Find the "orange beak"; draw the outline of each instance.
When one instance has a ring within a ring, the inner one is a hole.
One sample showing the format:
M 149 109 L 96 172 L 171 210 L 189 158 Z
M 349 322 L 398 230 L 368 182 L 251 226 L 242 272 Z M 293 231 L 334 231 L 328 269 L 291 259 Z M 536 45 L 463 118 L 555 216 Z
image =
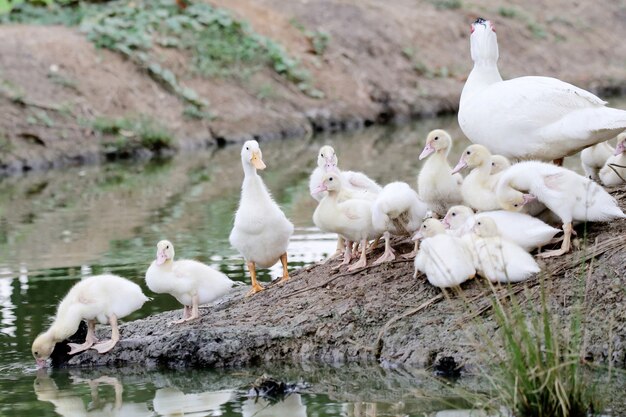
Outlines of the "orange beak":
M 259 153 L 260 152 L 253 152 L 252 157 L 250 161 L 253 166 L 258 170 L 262 170 L 266 168 L 266 166 L 261 157 Z

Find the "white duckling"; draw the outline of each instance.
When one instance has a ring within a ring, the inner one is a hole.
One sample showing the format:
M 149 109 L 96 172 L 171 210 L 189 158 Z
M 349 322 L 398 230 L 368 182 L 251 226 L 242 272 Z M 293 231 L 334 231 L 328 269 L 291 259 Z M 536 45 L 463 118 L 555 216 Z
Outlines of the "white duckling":
M 419 196 L 428 206 L 433 212 L 440 216 L 444 216 L 450 206 L 462 204 L 461 187 L 464 178 L 459 174 L 451 175 L 452 169 L 449 164 L 447 158 L 452 145 L 452 140 L 449 134 L 445 130 L 437 129 L 430 132 L 427 137 L 425 146 L 419 157 L 420 161 L 432 154 L 422 167 L 417 179 L 418 191 Z
M 503 171 L 512 165 L 509 159 L 501 155 L 492 155 L 491 168 L 491 175 L 495 175 Z
M 495 187 L 501 174 L 492 174 L 492 156 L 488 149 L 481 145 L 469 145 L 463 152 L 458 163 L 452 171 L 453 174 L 466 167 L 473 170 L 464 178 L 461 188 L 461 192 L 464 202 L 472 208 L 479 211 L 495 210 L 501 208 L 495 191 Z
M 475 276 L 476 272 L 472 255 L 470 250 L 462 239 L 446 234 L 443 224 L 435 219 L 425 219 L 414 239 L 423 239 L 418 253 L 414 262 L 416 278 L 418 270 L 425 273 L 429 282 L 436 287 L 443 288 L 454 287 Z
M 626 183 L 626 131 L 617 136 L 617 144 L 613 154 L 606 162 L 603 168 L 600 170 L 599 175 L 601 182 L 606 186 L 614 186 Z
M 479 18 L 472 25 L 472 32 L 470 36 L 471 54 L 474 66 L 468 77 L 461 94 L 458 116 L 459 125 L 470 141 L 488 147 L 491 152 L 501 154 L 509 158 L 555 160 L 574 154 L 588 146 L 610 139 L 626 128 L 626 111 L 605 107 L 606 102 L 587 91 L 554 78 L 547 77 L 527 76 L 503 81 L 498 70 L 497 61 L 499 56 L 496 32 L 490 21 Z
M 475 266 L 478 273 L 492 282 L 498 282 L 502 283 L 522 281 L 529 278 L 534 274 L 541 271 L 534 258 L 518 245 L 501 237 L 495 222 L 488 215 L 476 220 L 473 230 L 474 236 L 472 241 L 474 245 L 472 249 L 475 255 Z
M 363 173 L 351 171 L 340 171 L 338 167 L 338 160 L 334 148 L 328 145 L 324 145 L 320 150 L 317 159 L 317 166 L 311 175 L 309 181 L 309 188 L 312 197 L 319 202 L 326 194 L 326 192 L 314 192 L 321 183 L 325 174 L 329 172 L 334 172 L 340 174 L 343 185 L 341 199 L 346 200 L 352 198 L 359 198 L 371 200 L 373 201 L 378 193 L 382 190 L 382 187 Z
M 167 293 L 172 295 L 184 306 L 182 319 L 172 322 L 178 324 L 199 318 L 199 305 L 209 303 L 218 299 L 226 294 L 232 289 L 234 282 L 224 274 L 198 261 L 185 259 L 174 261 L 175 252 L 173 244 L 165 239 L 157 243 L 156 260 L 151 263 L 145 275 L 146 284 L 150 290 L 156 293 Z
M 244 177 L 239 207 L 235 216 L 234 225 L 229 237 L 230 242 L 244 257 L 251 275 L 252 287 L 248 295 L 252 295 L 264 289 L 256 280 L 256 266 L 270 267 L 280 260 L 283 267 L 283 275 L 280 283 L 289 279 L 287 264 L 287 249 L 294 227 L 276 203 L 272 198 L 263 181 L 257 173 L 257 169 L 263 170 L 266 166 L 262 159 L 262 153 L 257 141 L 252 140 L 244 143 L 241 154 Z
M 393 182 L 386 185 L 373 203 L 372 210 L 372 222 L 374 229 L 383 235 L 385 240 L 385 253 L 373 263 L 378 264 L 395 259 L 395 255 L 389 241 L 391 234 L 396 235 L 405 235 L 409 237 L 413 235 L 421 225 L 422 220 L 426 214 L 428 209 L 427 205 L 421 201 L 417 193 L 407 184 L 403 182 Z M 405 257 L 414 257 L 417 251 L 417 241 L 416 246 L 413 252 L 403 256 Z
M 587 177 L 595 181 L 599 181 L 599 172 L 603 167 L 608 159 L 612 156 L 615 150 L 608 142 L 602 142 L 586 148 L 582 150 L 580 155 L 581 161 L 581 165 Z
M 614 198 L 595 182 L 572 171 L 551 164 L 535 161 L 525 161 L 513 165 L 502 174 L 496 190 L 503 209 L 519 212 L 526 203 L 537 200 L 543 203 L 551 211 L 560 218 L 563 225 L 564 236 L 561 248 L 557 250 L 544 252 L 538 256 L 545 257 L 557 256 L 569 252 L 571 244 L 572 226 L 572 221 L 608 221 L 613 219 L 626 217 L 617 204 Z
M 66 339 L 77 331 L 81 320 L 86 320 L 88 324 L 88 331 L 85 342 L 81 345 L 69 343 L 71 355 L 92 348 L 101 353 L 105 353 L 111 350 L 119 340 L 119 332 L 117 320 L 126 316 L 139 309 L 149 298 L 144 295 L 138 285 L 124 278 L 114 275 L 106 274 L 85 278 L 74 285 L 60 303 L 58 307 L 56 317 L 50 328 L 36 338 L 32 345 L 32 353 L 39 367 L 43 367 L 53 351 L 55 344 Z M 96 343 L 95 330 L 96 321 L 102 324 L 110 324 L 112 329 L 112 335 L 110 340 Z
M 518 245 L 528 252 L 550 243 L 559 230 L 530 215 L 523 213 L 503 210 L 489 211 L 475 214 L 471 208 L 466 206 L 453 206 L 449 210 L 442 222 L 447 229 L 455 236 L 462 236 L 471 233 L 476 221 L 484 217 L 490 217 L 495 223 L 503 238 L 508 240 Z
M 351 242 L 361 243 L 361 258 L 347 270 L 351 271 L 366 266 L 366 250 L 368 240 L 377 238 L 381 235 L 374 230 L 372 223 L 372 202 L 360 199 L 351 199 L 341 202 L 337 199 L 343 184 L 338 174 L 334 173 L 327 173 L 316 191 L 327 191 L 328 195 L 320 202 L 313 215 L 313 220 L 316 226 L 323 231 L 340 234 L 347 242 L 342 266 L 348 264 L 351 259 Z

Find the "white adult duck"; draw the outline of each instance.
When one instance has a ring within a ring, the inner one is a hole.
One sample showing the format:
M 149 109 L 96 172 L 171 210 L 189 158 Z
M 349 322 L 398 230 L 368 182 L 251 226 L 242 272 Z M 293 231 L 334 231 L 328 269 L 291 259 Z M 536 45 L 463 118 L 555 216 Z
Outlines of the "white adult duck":
M 317 159 L 317 166 L 311 175 L 309 181 L 309 188 L 311 196 L 319 202 L 326 194 L 326 192 L 314 192 L 321 183 L 325 174 L 329 172 L 334 172 L 340 174 L 342 182 L 342 195 L 340 199 L 345 200 L 351 198 L 357 198 L 368 199 L 373 201 L 378 193 L 382 190 L 382 187 L 366 175 L 360 172 L 350 171 L 340 171 L 338 167 L 338 160 L 334 148 L 329 145 L 325 145 L 320 149 Z
M 421 199 L 428 205 L 429 209 L 439 216 L 444 216 L 450 206 L 457 205 L 462 203 L 461 186 L 463 179 L 460 174 L 451 175 L 452 169 L 448 162 L 447 157 L 452 145 L 452 139 L 446 131 L 437 129 L 430 132 L 427 137 L 425 146 L 419 157 L 420 160 L 430 156 L 422 167 L 417 179 L 418 193 Z
M 599 172 L 599 176 L 602 183 L 607 186 L 614 186 L 626 183 L 626 131 L 617 136 L 617 144 L 613 155 L 609 158 L 607 160 L 604 166 Z
M 69 354 L 75 354 L 92 348 L 101 353 L 105 353 L 111 350 L 119 340 L 118 318 L 122 318 L 141 308 L 144 303 L 149 300 L 142 292 L 138 285 L 124 278 L 115 275 L 105 274 L 85 278 L 74 285 L 60 303 L 54 321 L 48 330 L 37 337 L 32 345 L 32 353 L 39 367 L 43 367 L 57 343 L 66 339 L 77 331 L 81 320 L 86 320 L 88 324 L 88 331 L 85 342 L 80 345 L 71 343 L 67 345 L 71 347 Z M 96 343 L 95 330 L 96 321 L 102 324 L 110 324 L 112 331 L 111 340 Z
M 346 244 L 343 265 L 348 264 L 352 258 L 351 243 L 361 243 L 361 258 L 348 269 L 351 271 L 366 266 L 366 250 L 368 240 L 380 237 L 380 233 L 376 232 L 372 224 L 372 202 L 360 199 L 351 199 L 341 202 L 337 200 L 342 186 L 342 181 L 337 173 L 327 173 L 316 191 L 321 192 L 327 191 L 327 195 L 322 200 L 316 209 L 313 215 L 314 224 L 322 230 L 327 232 L 336 233 L 346 239 Z
M 607 161 L 613 154 L 615 150 L 608 142 L 602 142 L 587 148 L 582 151 L 580 156 L 581 160 L 581 165 L 587 177 L 595 181 L 600 181 L 599 172 L 604 166 Z
M 199 318 L 199 305 L 209 303 L 225 295 L 232 289 L 234 282 L 224 274 L 198 261 L 185 259 L 174 261 L 175 252 L 173 243 L 162 239 L 157 245 L 156 260 L 151 263 L 145 275 L 146 284 L 150 290 L 156 293 L 167 293 L 172 295 L 184 306 L 182 319 L 172 322 L 178 324 Z
M 464 178 L 461 188 L 461 192 L 464 202 L 472 208 L 479 211 L 498 210 L 500 205 L 495 192 L 495 187 L 501 174 L 492 174 L 492 156 L 488 149 L 484 146 L 475 144 L 468 147 L 463 151 L 458 163 L 452 171 L 453 174 L 467 167 L 472 171 Z
M 522 281 L 541 271 L 534 258 L 518 245 L 501 237 L 495 222 L 488 216 L 477 219 L 473 228 L 474 237 L 472 241 L 475 246 L 471 249 L 475 255 L 475 267 L 478 273 L 492 282 L 498 282 L 502 283 Z
M 550 243 L 559 230 L 530 215 L 523 213 L 503 210 L 489 211 L 475 214 L 471 208 L 466 206 L 453 206 L 449 210 L 442 222 L 447 229 L 455 236 L 461 236 L 471 233 L 476 221 L 484 217 L 490 217 L 495 223 L 503 238 L 509 240 L 518 245 L 527 251 L 531 251 Z
M 280 260 L 283 267 L 283 275 L 280 283 L 289 279 L 287 264 L 287 249 L 294 227 L 276 203 L 272 198 L 263 181 L 257 173 L 257 169 L 262 170 L 267 167 L 262 159 L 262 153 L 257 141 L 253 140 L 244 143 L 241 153 L 244 176 L 239 207 L 235 216 L 234 225 L 229 237 L 230 244 L 239 251 L 245 259 L 251 276 L 252 288 L 247 295 L 252 295 L 264 289 L 256 280 L 256 266 L 270 267 Z
M 386 185 L 380 193 L 372 206 L 372 222 L 373 226 L 379 233 L 383 234 L 385 241 L 385 251 L 382 256 L 377 259 L 373 264 L 378 264 L 395 259 L 395 255 L 390 243 L 390 235 L 403 236 L 411 237 L 420 226 L 425 215 L 428 209 L 427 205 L 421 201 L 418 195 L 407 183 L 401 182 L 393 182 Z M 417 249 L 417 242 L 414 251 L 402 256 L 408 258 L 415 256 Z
M 459 125 L 470 141 L 487 146 L 491 152 L 501 154 L 509 158 L 555 160 L 571 155 L 591 145 L 608 140 L 626 128 L 626 111 L 605 107 L 605 102 L 589 92 L 554 78 L 529 76 L 503 81 L 497 68 L 498 45 L 495 31 L 490 21 L 479 18 L 473 23 L 470 37 L 471 55 L 474 65 L 462 91 L 458 116 Z
M 471 252 L 462 239 L 446 234 L 444 226 L 437 219 L 426 219 L 413 239 L 423 239 L 414 262 L 415 270 L 414 277 L 420 271 L 426 274 L 428 281 L 433 285 L 440 288 L 454 287 L 475 276 L 476 272 Z
M 598 184 L 570 170 L 547 163 L 535 161 L 525 161 L 513 165 L 503 173 L 497 187 L 497 194 L 503 208 L 507 210 L 518 211 L 527 203 L 536 199 L 542 203 L 552 212 L 559 217 L 563 225 L 564 236 L 561 249 L 544 252 L 538 256 L 547 257 L 562 255 L 570 250 L 573 220 L 582 221 L 608 221 L 613 219 L 626 217 L 617 204 L 614 198 L 610 195 Z

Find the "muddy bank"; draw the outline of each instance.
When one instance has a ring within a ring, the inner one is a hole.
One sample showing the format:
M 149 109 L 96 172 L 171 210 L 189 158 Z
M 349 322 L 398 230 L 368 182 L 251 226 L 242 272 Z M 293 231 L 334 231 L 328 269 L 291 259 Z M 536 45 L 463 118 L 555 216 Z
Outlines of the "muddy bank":
M 70 359 L 68 366 L 120 365 L 139 364 L 148 368 L 219 367 L 254 365 L 272 362 L 294 362 L 311 361 L 327 363 L 378 361 L 382 363 L 429 367 L 444 356 L 453 356 L 459 363 L 468 366 L 490 360 L 481 343 L 485 337 L 497 340 L 496 324 L 491 311 L 491 292 L 480 279 L 465 283 L 462 294 L 443 295 L 441 291 L 429 285 L 423 276 L 414 279 L 412 262 L 402 260 L 350 273 L 332 271 L 338 260 L 293 271 L 292 278 L 285 286 L 274 286 L 251 298 L 244 298 L 247 287 L 238 289 L 215 305 L 202 307 L 202 318 L 195 323 L 168 327 L 166 323 L 179 317 L 181 311 L 167 312 L 124 324 L 121 331 L 122 339 L 110 354 L 102 355 L 92 350 Z M 588 360 L 626 368 L 626 220 L 605 224 L 589 224 L 587 230 L 588 246 L 563 257 L 542 264 L 551 311 L 567 324 L 582 299 L 585 334 L 583 351 Z M 540 282 L 539 278 L 496 291 L 501 300 L 511 291 L 527 306 L 539 306 Z M 626 187 L 612 191 L 626 210 Z M 400 252 L 410 250 L 409 242 L 399 245 Z M 581 237 L 586 233 L 582 224 L 577 230 Z
M 286 2 L 275 0 L 219 1 L 211 3 L 230 11 L 236 18 L 249 22 L 254 31 L 281 44 L 311 75 L 311 85 L 323 93 L 323 98 L 313 99 L 266 67 L 247 77 L 201 77 L 189 70 L 191 57 L 170 49 L 158 50 L 161 66 L 170 68 L 175 76 L 209 102 L 210 119 L 185 117 L 185 104 L 177 96 L 148 76 L 147 71 L 119 54 L 96 48 L 78 29 L 55 26 L 4 25 L 0 27 L 0 165 L 1 174 L 71 165 L 102 162 L 115 157 L 149 158 L 158 155 L 256 138 L 264 140 L 305 135 L 313 132 L 351 129 L 456 110 L 464 80 L 471 67 L 468 42 L 469 24 L 477 15 L 492 18 L 498 28 L 501 54 L 501 71 L 505 78 L 529 74 L 553 75 L 596 92 L 623 93 L 626 82 L 622 62 L 626 52 L 624 20 L 626 12 L 618 2 L 604 2 L 601 8 L 584 2 L 574 5 L 564 0 L 529 2 L 522 9 L 503 7 L 491 0 L 468 3 L 431 0 L 394 2 L 392 6 L 371 0 Z M 129 116 L 147 116 L 163 124 L 174 136 L 166 150 L 139 148 L 126 153 L 110 153 L 116 139 L 93 129 L 93 121 L 100 116 L 111 119 Z M 323 53 L 313 51 L 309 32 L 329 35 Z

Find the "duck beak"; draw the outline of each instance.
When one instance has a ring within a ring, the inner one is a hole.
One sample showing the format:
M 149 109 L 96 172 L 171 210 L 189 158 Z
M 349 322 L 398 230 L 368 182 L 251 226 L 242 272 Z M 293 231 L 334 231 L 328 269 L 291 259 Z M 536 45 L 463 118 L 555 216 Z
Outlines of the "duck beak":
M 622 142 L 618 144 L 615 149 L 614 156 L 617 156 L 626 151 L 626 142 Z
M 431 143 L 427 143 L 419 157 L 419 160 L 421 160 L 425 158 L 434 152 L 435 150 Z
M 252 157 L 250 161 L 253 166 L 258 170 L 262 170 L 266 168 L 266 166 L 261 157 L 259 153 L 259 152 L 256 151 L 252 153 Z
M 537 198 L 535 195 L 531 194 L 523 194 L 523 205 L 525 205 L 534 201 L 538 199 Z
M 46 367 L 46 359 L 40 358 L 36 358 L 36 361 L 37 369 L 42 369 Z
M 422 233 L 421 232 L 417 232 L 412 238 L 413 241 L 418 241 L 422 239 L 423 237 Z
M 323 184 L 318 185 L 313 191 L 312 194 L 315 194 L 326 191 L 328 190 L 326 185 L 322 183 Z
M 467 164 L 463 157 L 462 156 L 458 163 L 455 167 L 451 172 L 451 174 L 455 174 L 464 168 L 467 167 Z
M 446 215 L 443 220 L 441 222 L 445 229 L 450 229 L 450 224 Z
M 167 256 L 165 255 L 164 251 L 157 251 L 157 255 L 156 262 L 157 265 L 161 265 L 167 260 Z

